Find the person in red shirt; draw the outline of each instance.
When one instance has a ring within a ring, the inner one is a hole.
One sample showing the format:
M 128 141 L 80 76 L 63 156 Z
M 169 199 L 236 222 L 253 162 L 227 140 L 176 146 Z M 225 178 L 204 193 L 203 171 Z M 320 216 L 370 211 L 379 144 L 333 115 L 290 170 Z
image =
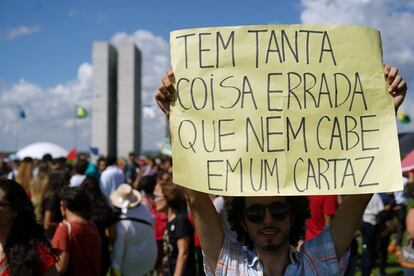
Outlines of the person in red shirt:
M 88 221 L 90 204 L 87 193 L 79 186 L 74 188 L 66 188 L 61 195 L 61 208 L 62 214 L 65 219 L 57 228 L 52 240 L 52 247 L 59 251 L 60 255 L 56 267 L 61 274 L 74 276 L 79 275 L 100 276 L 101 262 L 101 241 L 97 227 Z
M 336 195 L 323 195 L 319 196 L 308 196 L 309 206 L 311 216 L 306 222 L 306 227 L 305 240 L 309 240 L 312 239 L 320 233 L 321 233 L 324 227 L 330 223 L 332 219 L 336 212 L 338 206 L 337 197 Z
M 33 207 L 25 191 L 21 185 L 14 181 L 5 179 L 0 181 L 0 276 L 19 275 L 44 275 L 42 276 L 58 275 L 55 266 L 56 260 L 56 256 L 52 253 L 51 248 L 42 228 L 36 221 Z

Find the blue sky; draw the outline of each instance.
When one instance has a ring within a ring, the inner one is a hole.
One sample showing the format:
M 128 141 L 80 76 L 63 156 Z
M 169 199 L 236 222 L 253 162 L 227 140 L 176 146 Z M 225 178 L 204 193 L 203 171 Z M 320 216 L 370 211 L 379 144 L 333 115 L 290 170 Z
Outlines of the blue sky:
M 93 41 L 100 40 L 110 41 L 115 44 L 130 41 L 134 41 L 143 53 L 143 104 L 151 104 L 154 90 L 158 87 L 160 77 L 169 65 L 168 37 L 170 31 L 178 29 L 230 25 L 275 24 L 303 23 L 310 24 L 353 24 L 378 28 L 382 34 L 385 62 L 399 66 L 409 83 L 414 83 L 414 11 L 414 0 L 348 0 L 238 1 L 230 0 L 214 1 L 182 1 L 82 0 L 43 0 L 0 0 L 0 151 L 11 151 L 33 142 L 46 141 L 57 143 L 70 150 L 74 145 L 73 131 L 74 127 L 74 104 L 81 104 L 90 110 L 93 69 L 91 63 L 91 49 Z M 156 149 L 165 133 L 164 119 L 149 117 L 144 119 L 143 134 L 143 149 Z M 90 118 L 77 121 L 79 149 L 88 149 L 90 142 Z M 17 130 L 16 105 L 23 106 L 28 117 L 21 121 Z M 414 119 L 414 96 L 410 95 L 403 108 Z M 412 124 L 398 126 L 400 131 L 414 131 Z M 21 137 L 16 141 L 18 130 Z
M 0 78 L 7 82 L 15 82 L 22 78 L 26 79 L 41 85 L 54 85 L 65 81 L 73 77 L 80 63 L 91 59 L 91 43 L 96 40 L 108 40 L 114 34 L 118 32 L 125 32 L 130 33 L 138 29 L 145 29 L 168 40 L 170 31 L 177 29 L 223 25 L 238 25 L 280 23 L 299 23 L 299 1 L 280 1 L 277 5 L 270 1 L 246 1 L 241 5 L 242 1 L 209 1 L 207 6 L 204 1 L 176 1 L 170 6 L 171 2 L 163 1 L 65 1 L 47 0 L 43 1 L 13 0 L 1 0 L 0 5 L 0 30 L 3 35 L 0 41 L 0 57 L 3 65 L 9 66 L 0 66 Z M 19 26 L 38 27 L 35 33 L 10 39 L 5 38 L 8 32 Z

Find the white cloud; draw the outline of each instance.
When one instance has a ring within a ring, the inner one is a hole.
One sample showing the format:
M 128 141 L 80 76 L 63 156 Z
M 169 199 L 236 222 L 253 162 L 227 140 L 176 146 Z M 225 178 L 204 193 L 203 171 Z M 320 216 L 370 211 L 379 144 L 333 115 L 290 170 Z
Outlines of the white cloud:
M 33 26 L 21 26 L 11 29 L 6 33 L 6 37 L 8 40 L 12 40 L 17 38 L 21 36 L 30 35 L 36 33 L 40 31 L 40 27 L 37 25 Z
M 61 145 L 69 149 L 73 147 L 75 143 L 74 129 L 75 105 L 79 104 L 90 110 L 91 96 L 91 87 L 92 67 L 89 63 L 84 63 L 79 66 L 78 75 L 76 79 L 53 87 L 45 88 L 38 86 L 23 79 L 16 83 L 10 86 L 0 90 L 0 127 L 0 136 L 3 137 L 0 144 L 0 150 L 8 150 L 15 149 L 18 145 L 23 146 L 34 142 L 45 141 L 53 142 Z M 90 118 L 77 120 L 77 127 L 78 137 L 90 136 Z M 26 119 L 20 120 L 17 124 L 17 106 L 19 105 L 24 109 L 26 114 Z M 79 146 L 86 149 L 89 145 L 89 140 L 85 139 L 79 140 Z
M 344 24 L 361 25 L 375 28 L 381 31 L 385 62 L 399 67 L 402 74 L 406 79 L 410 87 L 414 82 L 414 40 L 412 39 L 414 36 L 414 0 L 350 0 L 346 1 L 342 0 L 301 0 L 301 4 L 302 8 L 301 17 L 302 22 L 306 24 Z M 414 121 L 414 93 L 409 93 L 402 108 Z M 399 131 L 414 131 L 414 122 L 407 125 L 399 125 Z
M 91 107 L 93 68 L 90 63 L 84 63 L 79 66 L 76 78 L 52 87 L 42 87 L 23 79 L 16 83 L 8 86 L 0 85 L 0 145 L 0 150 L 11 150 L 16 148 L 17 120 L 17 106 L 19 105 L 25 110 L 27 118 L 19 122 L 20 146 L 41 141 L 49 141 L 60 145 L 68 149 L 73 148 L 75 141 L 74 131 L 75 105 L 78 104 L 86 108 L 90 114 Z M 129 41 L 134 42 L 142 52 L 142 106 L 153 106 L 153 96 L 160 83 L 160 79 L 169 67 L 169 46 L 167 41 L 160 37 L 155 36 L 150 31 L 139 30 L 132 34 L 118 33 L 112 37 L 111 42 L 116 45 Z M 152 114 L 142 118 L 143 149 L 148 150 L 158 149 L 157 142 L 161 141 L 165 135 L 165 118 L 157 108 L 151 108 Z M 84 150 L 89 148 L 91 140 L 90 132 L 91 126 L 90 116 L 85 119 L 76 120 L 78 147 Z

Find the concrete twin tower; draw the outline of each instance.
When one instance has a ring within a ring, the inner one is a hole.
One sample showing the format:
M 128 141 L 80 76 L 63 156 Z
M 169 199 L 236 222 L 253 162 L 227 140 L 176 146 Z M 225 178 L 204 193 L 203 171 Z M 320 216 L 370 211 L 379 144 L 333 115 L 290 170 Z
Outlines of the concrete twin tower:
M 99 154 L 103 155 L 122 156 L 127 157 L 129 152 L 134 152 L 137 156 L 141 151 L 141 60 L 141 53 L 132 42 L 113 47 L 109 42 L 94 42 L 93 47 L 93 65 L 94 71 L 93 86 L 92 109 L 92 146 L 99 148 Z

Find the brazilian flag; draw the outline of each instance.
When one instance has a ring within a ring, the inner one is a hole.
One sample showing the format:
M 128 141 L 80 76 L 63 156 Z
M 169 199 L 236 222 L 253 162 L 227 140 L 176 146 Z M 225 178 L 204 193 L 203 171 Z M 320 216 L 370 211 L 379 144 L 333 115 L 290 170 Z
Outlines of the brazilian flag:
M 76 118 L 78 119 L 82 119 L 87 117 L 88 115 L 88 114 L 87 110 L 83 107 L 79 105 L 77 105 L 76 108 Z
M 398 112 L 397 115 L 400 123 L 405 124 L 411 123 L 409 122 L 411 121 L 409 116 L 407 116 L 409 115 L 403 112 Z

